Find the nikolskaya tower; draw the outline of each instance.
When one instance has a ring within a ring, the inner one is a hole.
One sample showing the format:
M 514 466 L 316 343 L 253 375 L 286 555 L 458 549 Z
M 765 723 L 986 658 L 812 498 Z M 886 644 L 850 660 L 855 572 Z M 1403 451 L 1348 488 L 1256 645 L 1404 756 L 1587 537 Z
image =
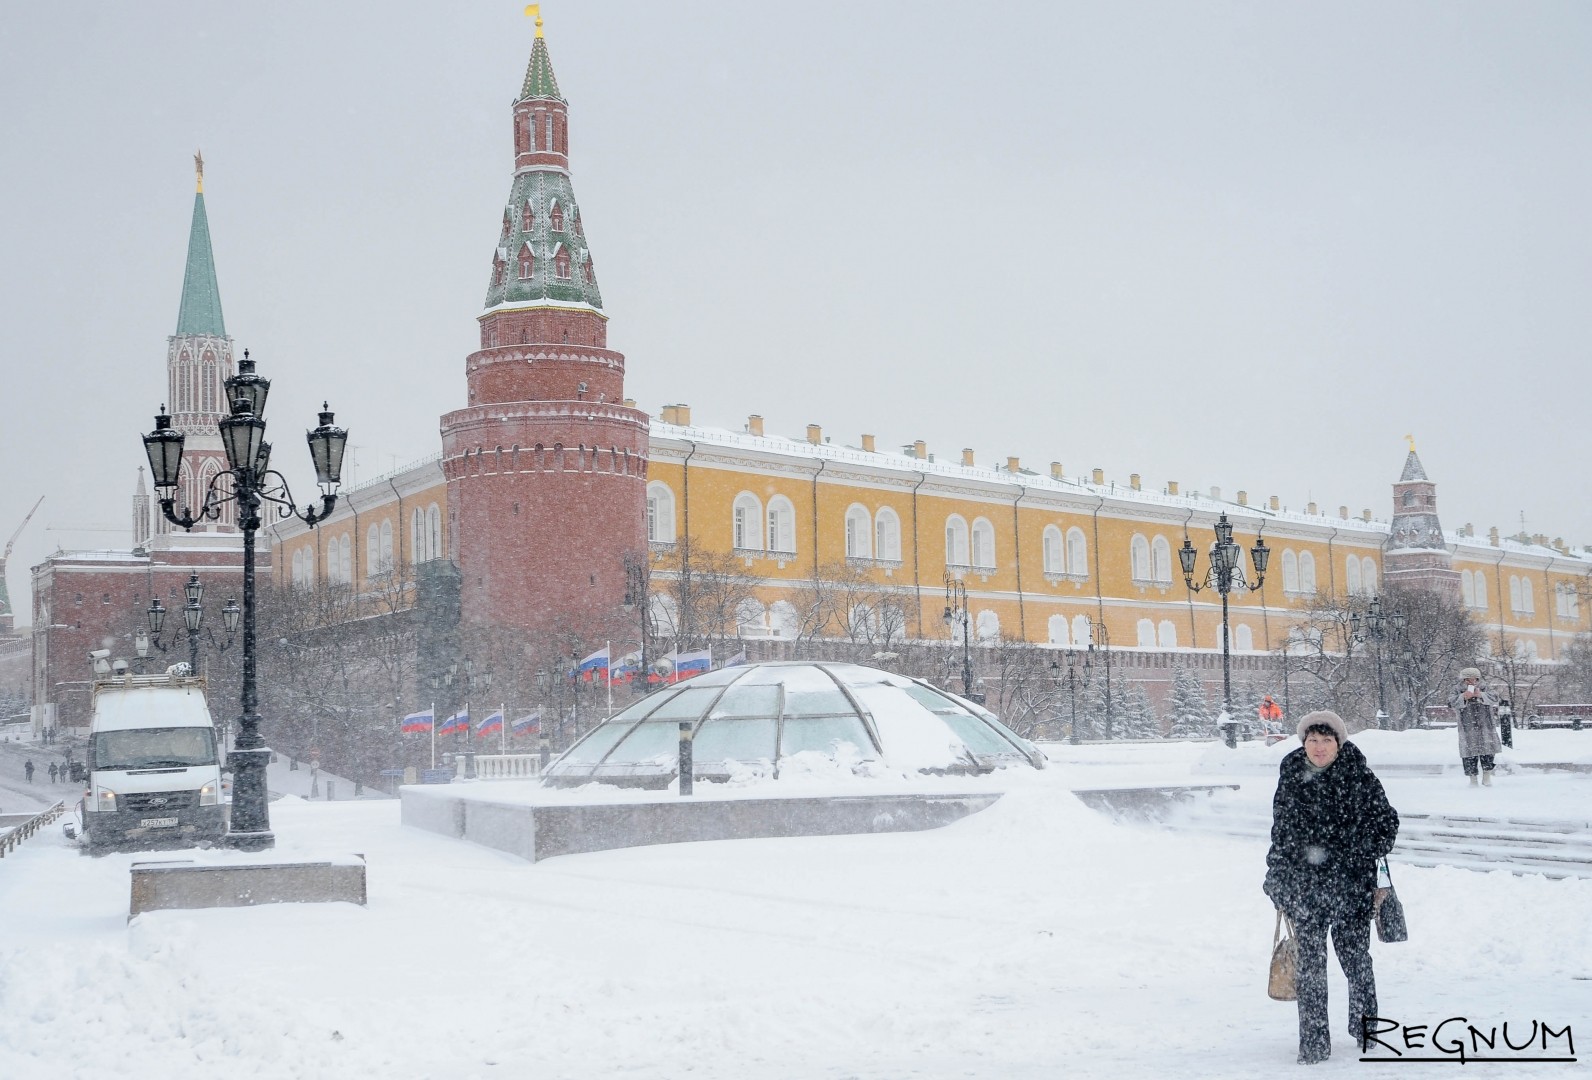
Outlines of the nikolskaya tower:
M 607 320 L 570 175 L 568 109 L 557 84 L 539 17 L 524 84 L 512 107 L 513 178 L 494 250 L 477 351 L 466 358 L 468 405 L 441 417 L 442 459 L 459 580 L 461 621 L 551 632 L 582 628 L 619 609 L 625 597 L 625 559 L 644 553 L 648 417 L 623 399 L 624 357 L 606 347 Z

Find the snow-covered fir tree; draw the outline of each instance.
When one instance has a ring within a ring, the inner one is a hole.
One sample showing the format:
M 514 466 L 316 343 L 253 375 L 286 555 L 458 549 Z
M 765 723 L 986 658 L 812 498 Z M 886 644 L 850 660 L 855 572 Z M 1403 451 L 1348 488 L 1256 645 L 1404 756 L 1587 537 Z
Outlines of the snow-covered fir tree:
M 1122 675 L 1113 681 L 1114 730 L 1118 737 L 1137 739 L 1161 738 L 1162 734 L 1161 725 L 1143 684 L 1139 682 L 1130 682 Z
M 1171 723 L 1168 736 L 1174 738 L 1196 738 L 1209 737 L 1214 734 L 1214 719 L 1201 681 L 1196 673 L 1180 666 L 1174 669 L 1174 682 L 1170 704 Z

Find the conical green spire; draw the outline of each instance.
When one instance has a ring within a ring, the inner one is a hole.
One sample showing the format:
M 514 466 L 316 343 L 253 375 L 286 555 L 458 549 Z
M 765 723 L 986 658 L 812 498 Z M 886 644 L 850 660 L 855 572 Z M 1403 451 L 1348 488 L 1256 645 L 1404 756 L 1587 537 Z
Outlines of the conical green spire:
M 562 101 L 545 40 L 539 33 L 535 39 L 521 94 L 518 100 L 537 99 L 552 99 Z
M 178 325 L 176 335 L 198 335 L 226 337 L 202 188 L 196 193 Z

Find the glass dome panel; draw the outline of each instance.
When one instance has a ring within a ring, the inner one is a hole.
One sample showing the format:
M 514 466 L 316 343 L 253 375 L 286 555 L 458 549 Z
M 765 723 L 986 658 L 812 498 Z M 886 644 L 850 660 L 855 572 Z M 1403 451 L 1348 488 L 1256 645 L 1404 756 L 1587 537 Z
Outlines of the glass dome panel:
M 648 721 L 668 720 L 699 719 L 725 690 L 722 686 L 697 684 L 679 693 L 648 715 Z
M 780 713 L 781 687 L 776 683 L 752 683 L 742 682 L 729 687 L 711 712 L 711 718 L 734 718 L 759 717 L 776 718 Z
M 649 720 L 635 726 L 615 748 L 610 757 L 610 763 L 620 761 L 643 764 L 672 763 L 677 760 L 680 737 L 678 723 Z
M 560 761 L 571 765 L 594 764 L 601 760 L 629 730 L 630 724 L 623 720 L 623 713 L 595 728 L 563 755 Z
M 878 757 L 867 731 L 859 716 L 854 714 L 847 716 L 805 717 L 786 717 L 781 728 L 780 753 L 782 757 L 806 751 L 815 751 L 834 756 L 841 744 L 848 743 L 863 757 L 872 759 Z
M 715 719 L 703 725 L 700 733 L 693 741 L 694 763 L 700 767 L 737 762 L 757 763 L 761 762 L 772 763 L 776 757 L 777 722 L 774 717 L 754 718 Z

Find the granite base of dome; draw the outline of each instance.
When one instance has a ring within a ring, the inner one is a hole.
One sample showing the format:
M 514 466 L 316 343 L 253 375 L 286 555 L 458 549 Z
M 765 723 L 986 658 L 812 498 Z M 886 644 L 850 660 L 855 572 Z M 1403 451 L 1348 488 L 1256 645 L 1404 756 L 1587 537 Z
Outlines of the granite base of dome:
M 945 826 L 990 806 L 1001 797 L 999 793 L 892 793 L 819 796 L 696 799 L 676 796 L 649 801 L 546 803 L 495 799 L 474 786 L 411 786 L 400 789 L 402 824 L 481 844 L 534 861 L 567 854 L 660 844 L 718 840 L 920 831 Z

